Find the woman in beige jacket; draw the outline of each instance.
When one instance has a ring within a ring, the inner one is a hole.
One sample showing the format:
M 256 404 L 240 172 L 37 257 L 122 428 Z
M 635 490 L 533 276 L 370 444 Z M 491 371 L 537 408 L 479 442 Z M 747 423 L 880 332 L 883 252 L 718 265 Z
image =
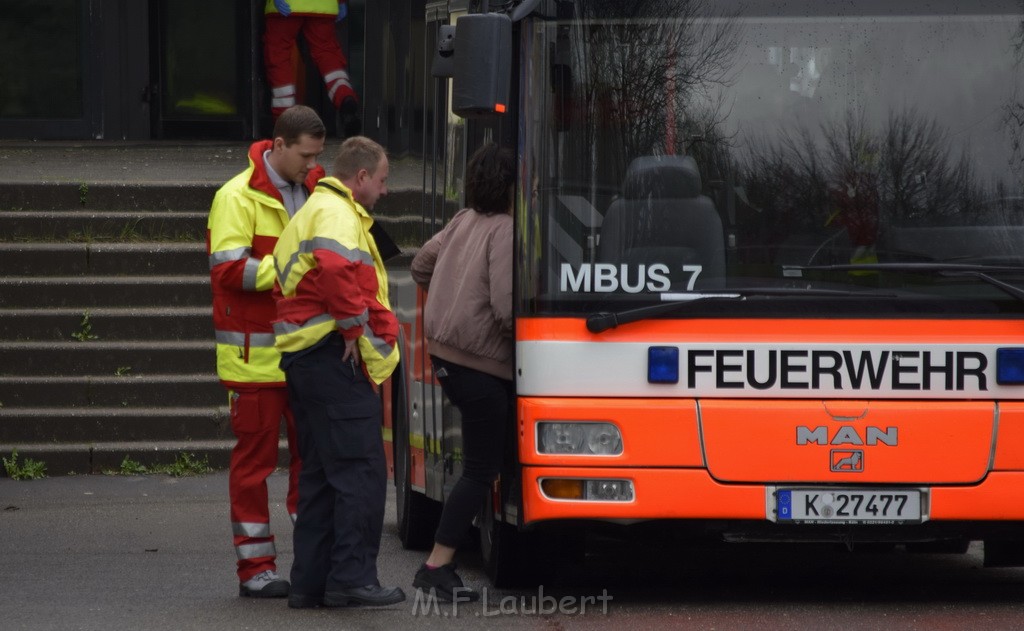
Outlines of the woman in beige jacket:
M 411 264 L 412 277 L 428 292 L 424 313 L 424 327 L 434 372 L 449 400 L 460 410 L 462 422 L 463 471 L 444 506 L 430 556 L 415 574 L 414 587 L 435 591 L 438 599 L 451 602 L 456 594 L 462 602 L 479 599 L 479 594 L 465 587 L 453 564 L 455 550 L 481 507 L 500 470 L 507 427 L 512 418 L 513 404 L 512 270 L 513 224 L 511 215 L 515 178 L 515 165 L 512 153 L 492 143 L 483 146 L 472 155 L 467 170 L 466 195 L 468 208 L 460 210 L 443 229 L 422 247 Z

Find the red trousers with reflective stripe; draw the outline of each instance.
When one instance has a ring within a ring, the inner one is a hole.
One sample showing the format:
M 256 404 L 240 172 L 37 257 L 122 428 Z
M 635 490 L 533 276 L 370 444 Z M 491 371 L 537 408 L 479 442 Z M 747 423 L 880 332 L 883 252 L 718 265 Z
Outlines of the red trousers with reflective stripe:
M 298 477 L 300 465 L 294 419 L 288 405 L 287 389 L 278 387 L 232 388 L 230 398 L 231 426 L 237 440 L 231 456 L 229 476 L 229 486 L 232 529 L 238 562 L 237 572 L 241 583 L 266 570 L 276 570 L 276 554 L 273 535 L 270 531 L 270 517 L 267 478 L 277 467 L 281 419 L 285 420 L 290 454 L 288 491 L 286 501 L 287 510 L 292 518 L 296 515 L 298 500 Z
M 300 31 L 307 44 L 311 56 L 326 84 L 334 106 L 338 108 L 346 98 L 357 99 L 347 72 L 348 62 L 336 38 L 334 17 L 291 16 L 287 17 L 276 14 L 270 14 L 265 17 L 265 29 L 263 40 L 266 75 L 272 91 L 272 114 L 275 121 L 284 110 L 296 103 L 295 83 L 296 79 L 291 55 Z

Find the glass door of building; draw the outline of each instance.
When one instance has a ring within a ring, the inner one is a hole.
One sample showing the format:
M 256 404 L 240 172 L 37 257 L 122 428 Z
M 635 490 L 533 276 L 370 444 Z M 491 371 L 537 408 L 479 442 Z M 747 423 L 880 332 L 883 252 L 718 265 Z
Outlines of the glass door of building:
M 258 135 L 253 109 L 259 49 L 255 44 L 255 26 L 262 17 L 263 3 L 250 0 L 155 0 L 152 35 L 156 44 L 151 71 L 155 87 L 153 98 L 153 125 L 155 138 L 242 139 Z
M 79 0 L 36 0 L 32 2 L 1 2 L 0 37 L 0 123 L 0 138 L 42 139 L 55 138 L 93 138 L 102 136 L 100 91 L 89 87 L 102 84 L 98 37 L 101 15 L 90 10 L 92 3 Z

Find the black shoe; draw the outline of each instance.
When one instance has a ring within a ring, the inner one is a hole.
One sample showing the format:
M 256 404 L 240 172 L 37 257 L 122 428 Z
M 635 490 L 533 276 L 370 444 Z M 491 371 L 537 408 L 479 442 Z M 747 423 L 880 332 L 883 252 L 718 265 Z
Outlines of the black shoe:
M 465 586 L 462 580 L 455 571 L 456 566 L 453 562 L 433 569 L 428 568 L 425 564 L 416 572 L 413 583 L 414 587 L 429 591 L 433 590 L 438 600 L 442 602 L 454 602 L 455 597 L 461 602 L 476 602 L 480 597 L 479 593 Z
M 338 132 L 343 139 L 359 135 L 361 134 L 362 128 L 361 120 L 359 116 L 359 106 L 355 99 L 349 97 L 344 100 L 339 108 L 338 125 Z
M 288 597 L 288 607 L 296 609 L 315 608 L 319 607 L 323 605 L 323 597 L 318 595 L 310 595 L 291 593 Z
M 282 598 L 289 595 L 290 585 L 288 581 L 281 578 L 273 570 L 267 570 L 240 584 L 239 589 L 239 595 L 243 597 L 268 598 Z
M 375 606 L 384 606 L 402 602 L 407 598 L 400 587 L 384 587 L 377 585 L 339 589 L 325 592 L 323 599 L 323 606 L 330 607 Z

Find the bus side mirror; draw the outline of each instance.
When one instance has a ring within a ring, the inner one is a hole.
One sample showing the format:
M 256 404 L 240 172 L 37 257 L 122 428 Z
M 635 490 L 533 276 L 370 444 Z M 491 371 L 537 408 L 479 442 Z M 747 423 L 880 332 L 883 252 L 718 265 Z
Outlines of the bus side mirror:
M 494 13 L 462 15 L 456 22 L 454 68 L 452 91 L 452 111 L 457 115 L 466 118 L 503 114 L 508 110 L 510 96 L 512 21 L 507 15 Z

